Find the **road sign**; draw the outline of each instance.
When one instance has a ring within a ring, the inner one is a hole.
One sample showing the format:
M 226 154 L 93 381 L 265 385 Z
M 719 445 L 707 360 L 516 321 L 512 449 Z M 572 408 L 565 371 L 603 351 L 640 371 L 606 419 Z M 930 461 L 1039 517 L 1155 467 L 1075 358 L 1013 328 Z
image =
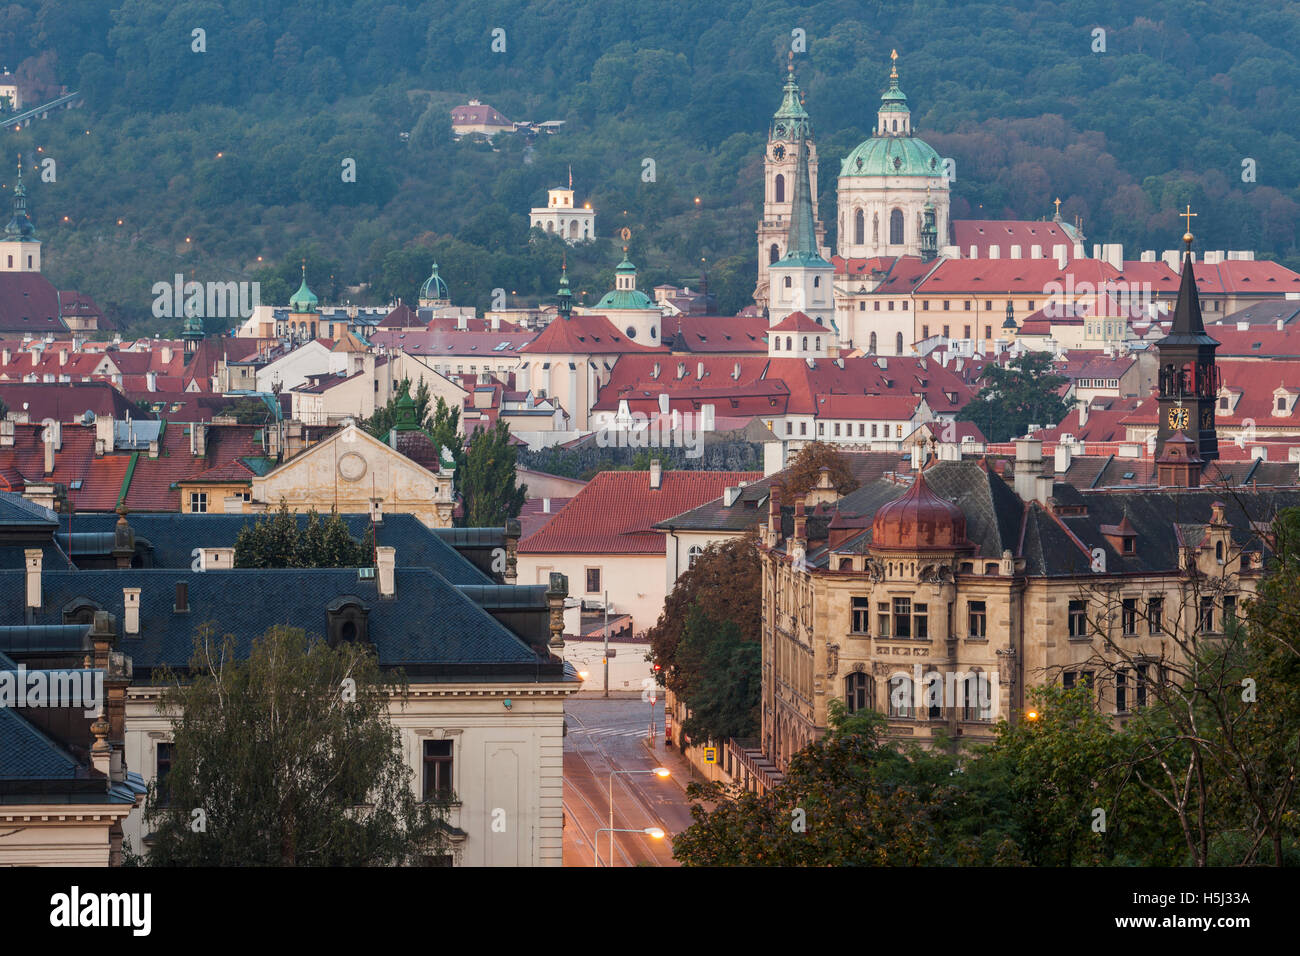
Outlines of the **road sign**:
M 718 747 L 706 747 L 702 749 L 704 750 L 704 762 L 707 764 L 718 764 Z

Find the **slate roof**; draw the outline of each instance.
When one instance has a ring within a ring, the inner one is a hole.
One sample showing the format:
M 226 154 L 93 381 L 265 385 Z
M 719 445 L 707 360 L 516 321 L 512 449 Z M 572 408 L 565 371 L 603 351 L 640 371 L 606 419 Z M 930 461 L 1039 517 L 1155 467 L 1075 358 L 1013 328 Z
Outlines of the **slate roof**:
M 9 707 L 0 707 L 0 781 L 70 780 L 88 775 L 87 771 L 66 751 Z
M 150 670 L 158 667 L 185 668 L 192 653 L 195 629 L 208 620 L 221 632 L 234 634 L 237 654 L 247 656 L 252 642 L 274 624 L 288 624 L 318 635 L 327 634 L 327 606 L 340 597 L 353 596 L 368 610 L 367 634 L 383 667 L 403 667 L 408 674 L 473 679 L 496 673 L 535 680 L 564 679 L 565 667 L 559 663 L 542 661 L 527 645 L 436 572 L 424 568 L 398 567 L 395 573 L 396 600 L 380 599 L 376 580 L 359 580 L 356 569 L 272 569 L 193 572 L 186 569 L 45 570 L 42 575 L 43 608 L 35 613 L 35 624 L 59 623 L 64 606 L 77 599 L 86 599 L 121 616 L 124 587 L 140 587 L 140 637 L 120 637 L 117 648 L 133 659 L 135 683 L 148 680 Z M 22 571 L 0 571 L 0 620 L 23 620 L 25 603 Z M 188 584 L 188 614 L 174 611 L 176 582 Z

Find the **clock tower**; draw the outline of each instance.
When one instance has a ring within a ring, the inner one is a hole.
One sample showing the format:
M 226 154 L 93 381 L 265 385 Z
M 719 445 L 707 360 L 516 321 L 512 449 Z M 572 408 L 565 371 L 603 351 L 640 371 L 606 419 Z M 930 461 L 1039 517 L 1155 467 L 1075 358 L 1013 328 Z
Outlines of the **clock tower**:
M 1171 438 L 1180 432 L 1192 441 L 1191 450 L 1203 461 L 1208 462 L 1219 458 L 1215 420 L 1215 409 L 1220 382 L 1215 356 L 1218 342 L 1206 333 L 1199 303 L 1191 251 L 1192 235 L 1189 229 L 1184 238 L 1186 245 L 1180 287 L 1170 333 L 1157 343 L 1159 370 L 1159 418 L 1155 458 L 1161 459 Z M 1189 207 L 1185 218 L 1194 216 Z
M 763 214 L 757 230 L 758 252 L 758 281 L 754 297 L 760 308 L 768 309 L 769 267 L 788 253 L 787 242 L 793 211 L 793 198 L 800 141 L 806 142 L 808 169 L 817 248 L 825 253 L 824 225 L 817 217 L 817 199 L 818 165 L 816 148 L 812 141 L 812 126 L 810 118 L 803 105 L 801 91 L 797 83 L 791 53 L 782 104 L 772 118 L 764 161 L 764 195 Z

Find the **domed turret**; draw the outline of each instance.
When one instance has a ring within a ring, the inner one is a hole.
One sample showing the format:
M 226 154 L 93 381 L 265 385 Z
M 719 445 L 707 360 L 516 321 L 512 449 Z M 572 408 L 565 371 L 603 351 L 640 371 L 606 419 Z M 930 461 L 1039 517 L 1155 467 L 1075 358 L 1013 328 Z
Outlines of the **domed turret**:
M 449 303 L 449 292 L 446 283 L 440 276 L 436 261 L 432 266 L 431 274 L 420 287 L 419 294 L 419 305 L 423 307 Z
M 926 550 L 956 550 L 966 547 L 966 518 L 960 508 L 931 491 L 922 473 L 918 473 L 912 485 L 904 495 L 878 509 L 874 515 L 871 547 L 875 549 Z
M 296 314 L 313 313 L 317 311 L 318 299 L 311 291 L 307 285 L 305 277 L 305 262 L 302 268 L 302 280 L 299 288 L 290 299 L 290 312 Z
M 28 241 L 35 239 L 35 226 L 27 210 L 26 189 L 22 179 L 22 167 L 20 155 L 17 171 L 17 178 L 14 191 L 13 210 L 13 216 L 5 228 L 4 235 L 6 240 Z

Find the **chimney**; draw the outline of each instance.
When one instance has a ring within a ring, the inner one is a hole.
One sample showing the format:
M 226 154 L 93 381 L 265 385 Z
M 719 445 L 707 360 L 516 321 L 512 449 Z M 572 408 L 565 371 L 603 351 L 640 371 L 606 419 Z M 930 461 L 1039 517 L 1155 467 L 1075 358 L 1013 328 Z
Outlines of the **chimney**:
M 30 352 L 31 359 L 31 363 L 33 367 L 37 366 L 40 362 L 41 350 L 35 347 L 33 347 Z
M 114 418 L 105 416 L 96 417 L 96 454 L 100 455 L 112 452 L 114 448 Z
M 10 364 L 12 357 L 12 351 L 8 348 L 4 348 L 0 353 L 0 358 L 2 358 L 3 365 L 7 366 Z
M 1034 497 L 1041 505 L 1046 506 L 1051 496 L 1055 482 L 1053 477 L 1044 475 L 1038 475 L 1035 479 L 1035 492 Z
M 1079 426 L 1081 430 L 1086 425 L 1090 415 L 1090 402 L 1082 402 L 1079 406 L 1078 410 L 1079 414 Z
M 769 544 L 775 543 L 780 537 L 782 528 L 780 502 L 778 489 L 773 485 L 769 490 L 768 515 L 768 523 L 767 528 L 770 539 Z
M 26 608 L 37 611 L 42 605 L 42 574 L 43 552 L 40 548 L 25 550 L 26 584 Z
M 200 567 L 201 571 L 214 570 L 228 570 L 233 568 L 234 554 L 236 550 L 232 547 L 210 547 L 201 549 L 200 558 Z
M 377 546 L 376 551 L 377 577 L 380 598 L 393 598 L 395 594 L 395 572 L 396 548 L 389 546 Z
M 173 349 L 169 346 L 163 346 L 161 349 L 161 360 L 164 365 L 170 365 L 173 357 Z
M 148 371 L 146 374 L 146 390 L 151 393 L 157 391 L 157 373 L 153 371 Z
M 178 581 L 175 584 L 175 590 L 174 613 L 188 613 L 189 609 L 188 600 L 188 582 Z
M 69 350 L 65 349 L 59 350 L 59 364 L 61 367 L 67 365 L 68 359 L 68 354 Z
M 1069 260 L 1069 247 L 1063 243 L 1053 245 L 1053 257 L 1057 260 L 1058 268 L 1064 270 Z
M 206 438 L 207 424 L 196 422 L 191 424 L 191 430 L 190 434 L 191 442 L 191 454 L 196 457 L 206 457 Z
M 373 523 L 378 526 L 383 524 L 383 499 L 378 497 L 370 498 L 370 516 Z
M 739 496 L 741 488 L 737 487 L 725 487 L 723 496 L 724 506 L 730 508 L 735 502 Z
M 55 433 L 56 423 L 49 422 L 44 427 L 42 431 L 44 458 L 44 476 L 51 476 L 55 468 L 55 454 L 56 448 Z
M 542 513 L 547 514 L 551 514 L 551 499 L 548 497 L 544 497 L 542 500 Z
M 1070 468 L 1071 460 L 1071 448 L 1066 442 L 1058 442 L 1054 454 L 1054 469 L 1057 476 L 1061 476 Z
M 649 482 L 651 490 L 659 490 L 661 487 L 662 476 L 661 463 L 659 459 L 653 459 L 650 463 Z
M 807 521 L 804 500 L 801 498 L 795 501 L 794 512 L 794 523 L 792 539 L 792 548 L 806 549 L 807 539 Z
M 467 330 L 467 319 L 466 314 L 462 313 L 457 316 L 456 325 L 457 330 L 462 331 Z
M 123 631 L 126 636 L 140 636 L 140 588 L 123 588 L 124 604 Z
M 1014 478 L 1014 491 L 1024 501 L 1034 500 L 1036 493 L 1035 483 L 1042 470 L 1042 442 L 1038 439 L 1018 439 L 1015 443 L 1016 454 Z

